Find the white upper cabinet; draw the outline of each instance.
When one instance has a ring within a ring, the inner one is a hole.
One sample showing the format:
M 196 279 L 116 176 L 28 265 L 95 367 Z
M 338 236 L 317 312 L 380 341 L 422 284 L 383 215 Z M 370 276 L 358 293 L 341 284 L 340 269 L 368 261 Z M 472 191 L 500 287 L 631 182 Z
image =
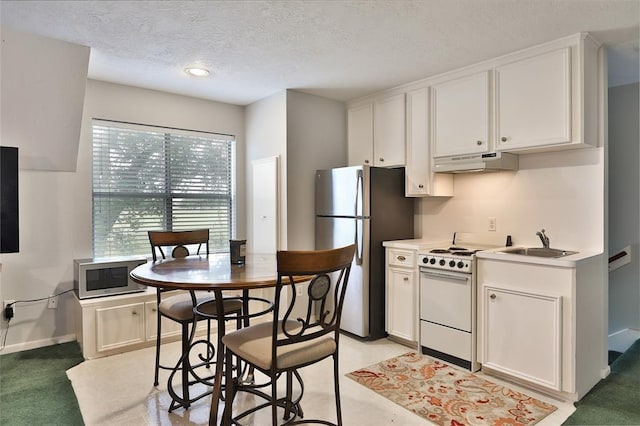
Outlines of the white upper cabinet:
M 405 94 L 399 94 L 379 99 L 375 101 L 374 112 L 374 136 L 373 134 L 374 162 L 374 166 L 384 167 L 401 166 L 405 165 L 405 130 L 406 126 L 405 113 Z
M 496 133 L 498 150 L 511 150 L 560 144 L 571 143 L 571 50 L 567 47 L 501 66 L 495 69 L 496 95 Z
M 489 70 L 434 85 L 432 89 L 432 111 L 433 157 L 445 157 L 458 155 L 483 153 L 489 151 L 490 131 L 489 122 L 490 100 L 490 89 Z
M 453 196 L 453 176 L 448 174 L 432 174 L 431 159 L 429 144 L 429 88 L 425 87 L 407 92 L 407 129 L 406 146 L 405 195 L 409 197 L 434 196 Z
M 369 103 L 364 105 L 348 109 L 347 117 L 348 125 L 348 159 L 349 165 L 373 165 L 373 103 Z
M 348 127 L 348 162 L 350 166 L 359 165 L 367 165 L 379 167 L 396 167 L 405 165 L 405 136 L 406 132 L 405 103 L 405 95 L 402 93 L 394 95 L 378 98 L 373 101 L 349 108 L 347 113 Z

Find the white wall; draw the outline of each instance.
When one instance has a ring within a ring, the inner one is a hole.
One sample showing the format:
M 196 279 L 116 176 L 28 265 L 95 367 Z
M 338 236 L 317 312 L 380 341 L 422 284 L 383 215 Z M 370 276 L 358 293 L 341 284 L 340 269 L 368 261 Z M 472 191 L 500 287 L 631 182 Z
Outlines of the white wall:
M 292 250 L 314 250 L 315 235 L 314 231 L 315 223 L 314 215 L 315 195 L 315 170 L 346 166 L 347 156 L 346 131 L 346 112 L 344 103 L 294 91 L 287 90 L 287 170 L 288 180 L 287 184 L 288 202 L 288 248 Z
M 3 254 L 0 260 L 2 265 L 0 298 L 21 300 L 39 298 L 72 288 L 72 259 L 92 256 L 91 165 L 91 118 L 99 118 L 231 134 L 236 135 L 237 151 L 239 200 L 244 200 L 244 111 L 243 107 L 130 87 L 89 80 L 86 93 L 76 172 L 21 171 L 19 175 L 20 217 L 20 252 L 15 254 Z M 45 301 L 18 305 L 7 336 L 7 347 L 3 353 L 51 344 L 61 338 L 66 339 L 75 333 L 72 313 L 73 295 L 66 294 L 60 298 L 58 310 L 47 309 Z M 239 232 L 243 232 L 246 219 L 243 202 L 239 202 L 238 221 Z M 8 324 L 2 319 L 2 333 Z
M 609 334 L 629 328 L 640 330 L 640 244 L 640 196 L 639 185 L 640 181 L 639 162 L 640 156 L 639 113 L 639 84 L 635 83 L 609 89 L 609 216 L 609 247 L 612 255 L 630 245 L 632 255 L 630 263 L 609 273 Z
M 344 166 L 346 162 L 346 115 L 344 103 L 291 90 L 284 90 L 250 105 L 246 107 L 247 164 L 254 160 L 280 155 L 280 226 L 279 249 L 293 249 L 302 250 L 314 248 L 314 178 L 316 169 Z M 252 188 L 247 187 L 247 211 L 251 212 L 254 206 L 251 198 Z M 248 245 L 250 250 L 253 230 L 248 229 Z M 247 173 L 247 184 L 251 183 L 249 167 Z
M 454 179 L 455 196 L 450 199 L 422 199 L 418 209 L 421 237 L 428 239 L 450 238 L 455 231 L 466 232 L 484 232 L 488 230 L 488 217 L 496 217 L 496 233 L 512 235 L 515 245 L 541 245 L 535 233 L 544 227 L 553 247 L 570 250 L 604 250 L 604 148 L 585 148 L 568 151 L 519 155 L 519 171 L 478 174 L 473 173 L 456 175 Z
M 286 164 L 287 160 L 286 145 L 286 91 L 282 91 L 249 105 L 245 108 L 246 124 L 246 164 L 247 164 L 245 180 L 247 184 L 246 193 L 246 205 L 249 218 L 253 209 L 253 202 L 251 198 L 253 191 L 250 165 L 252 161 L 276 156 L 280 156 L 280 182 L 286 182 Z M 279 221 L 279 249 L 286 249 L 286 214 L 287 202 L 286 185 L 281 184 L 279 189 L 281 199 L 279 211 L 280 216 Z M 249 221 L 246 235 L 248 252 L 253 252 L 254 242 L 252 238 L 253 232 L 251 221 Z

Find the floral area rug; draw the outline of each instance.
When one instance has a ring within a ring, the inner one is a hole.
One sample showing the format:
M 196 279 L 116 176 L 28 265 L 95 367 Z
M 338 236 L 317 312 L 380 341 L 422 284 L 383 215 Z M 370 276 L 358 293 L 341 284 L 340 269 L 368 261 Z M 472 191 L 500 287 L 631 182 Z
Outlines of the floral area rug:
M 346 374 L 350 378 L 433 423 L 444 426 L 507 425 L 533 425 L 557 409 L 557 407 L 489 381 L 466 371 L 452 367 L 442 362 L 414 352 L 410 352 Z

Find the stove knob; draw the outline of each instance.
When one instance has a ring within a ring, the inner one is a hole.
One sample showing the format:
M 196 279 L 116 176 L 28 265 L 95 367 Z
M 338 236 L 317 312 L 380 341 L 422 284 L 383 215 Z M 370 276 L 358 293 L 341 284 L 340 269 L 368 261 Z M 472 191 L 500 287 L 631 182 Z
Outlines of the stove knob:
M 444 266 L 446 262 L 445 261 L 444 259 L 441 259 L 439 262 L 440 265 L 443 266 Z
M 429 262 L 429 263 L 433 265 L 434 264 L 436 263 L 436 259 L 435 258 L 431 258 Z
M 464 267 L 464 263 L 461 261 L 460 260 L 457 264 L 458 268 L 462 268 Z
M 455 268 L 456 262 L 454 260 L 450 260 L 449 262 L 449 266 L 453 268 L 454 266 Z
M 427 264 L 429 260 L 428 259 L 427 257 L 424 257 L 422 260 L 423 263 L 426 264 Z

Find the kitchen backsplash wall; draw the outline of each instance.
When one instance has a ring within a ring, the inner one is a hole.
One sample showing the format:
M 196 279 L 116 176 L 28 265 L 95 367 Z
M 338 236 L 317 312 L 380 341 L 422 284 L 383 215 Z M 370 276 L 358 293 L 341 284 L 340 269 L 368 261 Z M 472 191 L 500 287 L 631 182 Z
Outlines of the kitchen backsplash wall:
M 535 232 L 544 227 L 553 247 L 574 250 L 604 250 L 604 184 L 604 147 L 520 155 L 518 172 L 474 173 L 456 175 L 454 179 L 454 197 L 447 199 L 422 199 L 416 207 L 417 222 L 419 235 L 425 239 L 448 239 L 454 231 L 477 232 L 488 231 L 489 217 L 496 217 L 496 233 L 511 234 L 515 245 L 541 245 Z

